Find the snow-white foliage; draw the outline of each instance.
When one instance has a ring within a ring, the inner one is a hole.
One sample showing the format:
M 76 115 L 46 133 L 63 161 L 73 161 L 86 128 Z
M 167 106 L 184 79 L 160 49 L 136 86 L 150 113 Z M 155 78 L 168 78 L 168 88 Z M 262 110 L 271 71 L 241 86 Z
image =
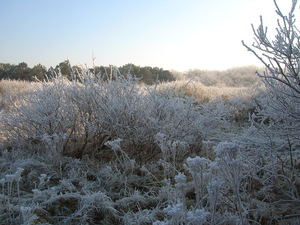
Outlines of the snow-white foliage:
M 227 114 L 220 104 L 214 102 L 203 105 L 195 98 L 183 96 L 169 89 L 139 85 L 138 80 L 129 74 L 125 76 L 116 73 L 113 80 L 106 80 L 104 75 L 94 75 L 88 70 L 83 70 L 82 74 L 70 81 L 66 79 L 60 74 L 54 75 L 46 81 L 41 82 L 41 87 L 22 97 L 18 103 L 8 112 L 2 116 L 2 128 L 9 131 L 6 136 L 9 140 L 18 142 L 27 145 L 39 143 L 40 149 L 55 159 L 59 155 L 67 155 L 77 157 L 81 157 L 86 154 L 96 157 L 100 153 L 108 139 L 123 139 L 122 148 L 129 157 L 145 161 L 154 157 L 160 152 L 153 139 L 158 132 L 167 133 L 170 140 L 184 141 L 191 146 L 200 146 L 202 140 L 206 138 L 219 124 L 224 122 Z
M 284 24 L 280 25 L 274 42 L 268 41 L 262 25 L 256 33 L 256 47 L 268 53 L 267 72 L 260 76 L 265 80 L 267 92 L 258 99 L 253 95 L 247 98 L 222 98 L 204 101 L 185 92 L 192 83 L 188 83 L 176 91 L 165 84 L 140 85 L 137 79 L 129 74 L 121 75 L 116 68 L 112 77 L 105 74 L 94 74 L 84 67 L 78 77 L 73 70 L 71 81 L 56 73 L 17 100 L 11 98 L 11 106 L 1 112 L 0 183 L 0 224 L 176 224 L 297 224 L 299 220 L 300 187 L 299 98 L 298 69 L 299 57 L 298 32 L 295 28 L 292 15 L 296 2 L 295 0 L 289 17 L 282 16 L 278 7 L 278 13 Z M 246 123 L 245 116 L 250 111 L 254 112 Z M 243 119 L 237 124 L 239 113 Z M 276 58 L 269 58 L 270 53 Z
M 259 195 L 265 195 L 264 201 L 279 202 L 286 207 L 290 204 L 298 204 L 300 201 L 299 194 L 299 181 L 295 178 L 300 175 L 298 164 L 300 141 L 299 130 L 300 87 L 299 77 L 300 67 L 300 44 L 299 46 L 300 34 L 296 26 L 296 22 L 294 14 L 296 9 L 297 0 L 292 0 L 291 9 L 288 15 L 283 15 L 275 0 L 276 13 L 279 15 L 277 33 L 274 40 L 270 40 L 267 34 L 267 27 L 264 26 L 262 16 L 260 26 L 256 29 L 253 27 L 255 38 L 254 44 L 250 47 L 243 43 L 246 48 L 250 51 L 265 65 L 266 69 L 265 73 L 257 73 L 262 79 L 267 90 L 267 95 L 257 101 L 258 105 L 257 113 L 251 116 L 252 127 L 249 130 L 248 134 L 244 140 L 244 145 L 247 149 L 247 159 L 253 171 L 250 176 L 256 184 L 263 185 L 264 189 Z M 286 217 L 277 216 L 276 220 Z M 281 194 L 274 195 L 274 190 Z M 300 216 L 296 214 L 290 218 Z M 299 211 L 299 206 L 294 209 Z
M 160 162 L 164 168 L 164 175 L 165 179 L 169 178 L 170 173 L 173 179 L 174 178 L 176 169 L 178 162 L 178 160 L 181 160 L 186 155 L 188 147 L 187 143 L 183 141 L 178 141 L 178 140 L 171 142 L 170 137 L 164 134 L 159 132 L 160 133 L 156 134 L 154 138 L 155 142 L 159 147 L 162 153 L 163 159 L 158 162 Z
M 205 158 L 202 158 L 198 156 L 194 158 L 188 157 L 187 160 L 187 165 L 185 165 L 186 170 L 192 175 L 194 181 L 194 185 L 196 197 L 196 207 L 198 208 L 202 208 L 203 206 L 202 201 L 203 203 L 204 191 L 205 185 L 207 181 L 209 176 L 207 172 L 207 169 L 209 164 L 209 160 Z
M 187 214 L 187 224 L 194 225 L 200 225 L 207 224 L 208 220 L 207 221 L 207 217 L 211 214 L 203 209 L 197 209 L 194 211 L 189 211 Z
M 243 224 L 243 218 L 244 208 L 241 201 L 240 192 L 240 188 L 243 171 L 244 167 L 243 162 L 239 155 L 239 147 L 237 143 L 233 142 L 223 142 L 218 145 L 218 146 L 215 151 L 217 156 L 215 163 L 216 167 L 218 167 L 220 173 L 223 178 L 228 184 L 229 186 L 233 191 L 235 195 L 238 212 L 242 222 Z
M 276 12 L 279 15 L 277 33 L 274 40 L 270 40 L 267 34 L 267 27 L 264 26 L 262 16 L 260 26 L 256 29 L 253 27 L 255 38 L 252 48 L 243 43 L 246 48 L 250 51 L 265 65 L 266 69 L 264 73 L 257 73 L 262 79 L 268 92 L 268 94 L 266 98 L 261 99 L 259 113 L 256 115 L 262 120 L 270 119 L 271 130 L 279 130 L 280 135 L 286 136 L 299 140 L 299 132 L 300 116 L 299 112 L 300 102 L 300 80 L 299 76 L 300 68 L 300 63 L 299 59 L 300 55 L 300 47 L 299 43 L 300 37 L 300 33 L 296 26 L 295 14 L 295 8 L 298 1 L 292 1 L 292 6 L 290 11 L 287 16 L 283 15 L 275 0 Z
M 185 199 L 186 193 L 186 186 L 187 188 L 186 181 L 186 177 L 183 173 L 179 173 L 179 174 L 175 176 L 175 182 L 176 180 L 175 188 L 177 189 L 179 198 L 180 198 L 180 200 L 184 207 L 186 208 L 186 197 Z
M 221 194 L 222 187 L 224 183 L 222 180 L 220 180 L 214 179 L 210 181 L 207 187 L 208 191 L 209 198 L 210 202 L 209 201 L 210 206 L 211 216 L 211 224 L 215 224 L 215 220 L 217 209 L 218 202 Z

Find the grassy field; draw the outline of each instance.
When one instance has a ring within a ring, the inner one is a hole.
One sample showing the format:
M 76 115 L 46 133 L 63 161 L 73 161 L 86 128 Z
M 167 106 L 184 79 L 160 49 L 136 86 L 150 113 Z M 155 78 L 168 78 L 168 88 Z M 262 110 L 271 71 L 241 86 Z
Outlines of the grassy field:
M 240 85 L 230 85 L 220 80 L 217 85 L 208 85 L 201 82 L 201 78 L 189 81 L 187 75 L 180 80 L 148 86 L 139 84 L 138 80 L 128 76 L 118 76 L 116 71 L 115 81 L 106 81 L 86 71 L 74 81 L 70 81 L 59 75 L 47 81 L 38 83 L 4 80 L 0 81 L 1 105 L 1 126 L 2 136 L 0 162 L 0 180 L 1 186 L 0 203 L 0 224 L 196 224 L 297 224 L 299 209 L 299 190 L 300 186 L 299 173 L 300 157 L 298 152 L 291 154 L 284 150 L 289 147 L 280 136 L 268 137 L 259 126 L 268 125 L 266 120 L 262 123 L 253 115 L 264 108 L 263 101 L 268 96 L 262 82 L 247 82 L 254 77 L 242 76 L 245 81 L 240 80 Z M 9 92 L 11 101 L 6 95 L 6 88 Z M 290 180 L 291 173 L 294 178 Z

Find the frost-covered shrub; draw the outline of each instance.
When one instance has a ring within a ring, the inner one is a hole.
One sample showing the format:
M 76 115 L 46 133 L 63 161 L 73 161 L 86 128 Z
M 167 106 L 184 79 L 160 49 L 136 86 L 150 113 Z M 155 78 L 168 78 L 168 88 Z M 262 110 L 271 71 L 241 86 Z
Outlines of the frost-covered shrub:
M 41 83 L 41 87 L 32 90 L 29 94 L 22 96 L 18 102 L 14 103 L 13 107 L 2 115 L 2 128 L 6 130 L 5 136 L 8 140 L 28 145 L 31 143 L 38 144 L 48 152 L 55 155 L 58 154 L 58 155 L 62 154 L 65 141 L 68 140 L 68 133 L 76 119 L 74 109 L 68 101 L 66 86 L 68 86 L 69 82 L 61 76 Z
M 155 157 L 161 152 L 154 140 L 157 133 L 167 133 L 171 141 L 184 141 L 192 149 L 196 150 L 208 136 L 225 122 L 227 112 L 221 102 L 213 102 L 203 105 L 195 97 L 187 97 L 170 89 L 160 88 L 156 85 L 151 87 L 138 84 L 138 80 L 129 74 L 123 76 L 115 69 L 114 80 L 107 80 L 105 75 L 92 74 L 90 70 L 82 69 L 82 73 L 76 77 L 73 73 L 73 81 L 66 79 L 59 73 L 40 83 L 41 87 L 31 91 L 28 95 L 23 96 L 10 111 L 2 115 L 2 127 L 8 140 L 29 146 L 33 149 L 52 155 L 54 161 L 58 155 L 66 155 L 79 158 L 86 154 L 95 157 L 105 148 L 104 143 L 110 140 L 122 139 L 122 148 L 131 159 L 136 159 L 140 161 L 146 161 Z M 39 146 L 34 149 L 34 145 Z
M 261 100 L 261 104 L 265 107 L 259 111 L 258 115 L 263 119 L 268 117 L 271 121 L 272 129 L 280 129 L 283 134 L 292 137 L 299 139 L 299 106 L 300 89 L 299 76 L 299 58 L 300 54 L 299 41 L 300 37 L 299 32 L 295 24 L 295 18 L 294 13 L 297 1 L 292 1 L 292 8 L 287 16 L 283 15 L 275 0 L 276 11 L 279 17 L 278 23 L 277 34 L 274 41 L 270 41 L 267 35 L 267 29 L 264 27 L 262 17 L 261 18 L 261 23 L 257 30 L 253 29 L 255 37 L 255 42 L 252 47 L 252 48 L 243 43 L 247 49 L 255 54 L 266 67 L 265 73 L 256 73 L 263 81 L 268 92 L 268 97 Z M 262 55 L 262 57 L 259 56 L 260 53 L 268 53 Z
M 294 178 L 300 174 L 299 167 L 295 166 L 299 157 L 299 130 L 300 119 L 299 112 L 300 103 L 299 62 L 300 51 L 299 44 L 300 36 L 296 24 L 294 13 L 296 8 L 297 0 L 291 2 L 291 9 L 287 15 L 283 14 L 275 0 L 276 12 L 279 16 L 275 39 L 271 41 L 267 35 L 267 28 L 264 27 L 262 17 L 260 26 L 256 30 L 252 25 L 255 38 L 254 44 L 250 47 L 243 42 L 244 46 L 250 51 L 263 63 L 266 68 L 265 73 L 257 72 L 257 75 L 261 78 L 265 85 L 267 95 L 257 100 L 258 105 L 257 112 L 250 118 L 252 125 L 244 142 L 244 146 L 248 149 L 246 151 L 249 164 L 253 170 L 251 178 L 256 184 L 255 188 L 262 187 L 257 198 L 264 202 L 269 202 L 275 204 L 280 202 L 281 206 L 279 212 L 272 212 L 271 216 L 274 220 L 294 218 L 285 215 L 299 212 L 299 206 L 295 207 L 299 202 L 299 182 Z M 287 210 L 290 206 L 292 210 Z

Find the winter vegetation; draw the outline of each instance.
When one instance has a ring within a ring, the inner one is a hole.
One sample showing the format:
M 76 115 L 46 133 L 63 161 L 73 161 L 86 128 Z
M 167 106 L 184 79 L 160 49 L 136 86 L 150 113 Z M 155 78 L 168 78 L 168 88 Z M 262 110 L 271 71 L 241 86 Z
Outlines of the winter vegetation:
M 72 68 L 67 78 L 60 70 L 48 70 L 47 79 L 32 83 L 5 79 L 0 82 L 1 105 L 0 188 L 0 224 L 153 224 L 158 225 L 197 224 L 299 224 L 300 218 L 300 145 L 299 129 L 300 83 L 299 79 L 300 61 L 299 32 L 296 28 L 293 14 L 297 2 L 293 1 L 290 14 L 285 17 L 277 6 L 279 20 L 276 40 L 269 40 L 262 20 L 258 29 L 253 28 L 256 42 L 251 46 L 243 43 L 246 48 L 261 60 L 266 69 L 257 69 L 256 75 L 247 76 L 250 67 L 238 76 L 236 68 L 222 72 L 225 76 L 220 73 L 195 70 L 173 76 L 182 77 L 176 81 L 162 82 L 157 79 L 152 85 L 141 83 L 141 77 L 134 76 L 129 65 L 127 71 L 114 67 L 111 73 L 85 68 Z
M 255 74 L 257 71 L 261 73 L 264 71 L 264 67 L 250 66 L 242 66 L 240 67 L 236 67 L 229 69 L 221 71 L 215 70 L 209 70 L 191 69 L 185 72 L 181 72 L 173 70 L 171 71 L 174 76 L 177 80 L 188 80 L 192 79 L 195 82 L 201 82 L 205 86 L 229 87 L 246 87 L 254 85 L 252 84 L 257 84 L 261 82 L 260 78 Z

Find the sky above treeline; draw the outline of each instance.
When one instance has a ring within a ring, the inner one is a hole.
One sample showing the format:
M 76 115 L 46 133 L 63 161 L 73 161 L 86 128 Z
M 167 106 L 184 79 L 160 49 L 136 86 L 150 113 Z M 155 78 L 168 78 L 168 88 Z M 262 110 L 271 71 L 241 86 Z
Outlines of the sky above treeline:
M 119 66 L 129 63 L 142 66 L 149 66 L 182 71 L 189 69 L 214 69 L 221 70 L 237 66 L 256 65 L 261 65 L 252 53 L 248 52 L 242 44 L 241 39 L 251 46 L 254 40 L 251 24 L 258 28 L 261 14 L 264 20 L 264 25 L 268 26 L 270 38 L 274 37 L 277 17 L 273 0 L 185 0 L 83 0 L 15 0 L 11 1 L 0 0 L 0 62 L 15 64 L 25 62 L 31 67 L 39 63 L 47 67 L 54 66 L 68 58 L 73 65 L 86 64 L 91 68 L 93 51 L 96 65 L 107 65 L 111 64 Z M 288 13 L 293 0 L 276 0 L 284 13 Z M 298 4 L 295 12 L 296 18 L 300 12 Z

